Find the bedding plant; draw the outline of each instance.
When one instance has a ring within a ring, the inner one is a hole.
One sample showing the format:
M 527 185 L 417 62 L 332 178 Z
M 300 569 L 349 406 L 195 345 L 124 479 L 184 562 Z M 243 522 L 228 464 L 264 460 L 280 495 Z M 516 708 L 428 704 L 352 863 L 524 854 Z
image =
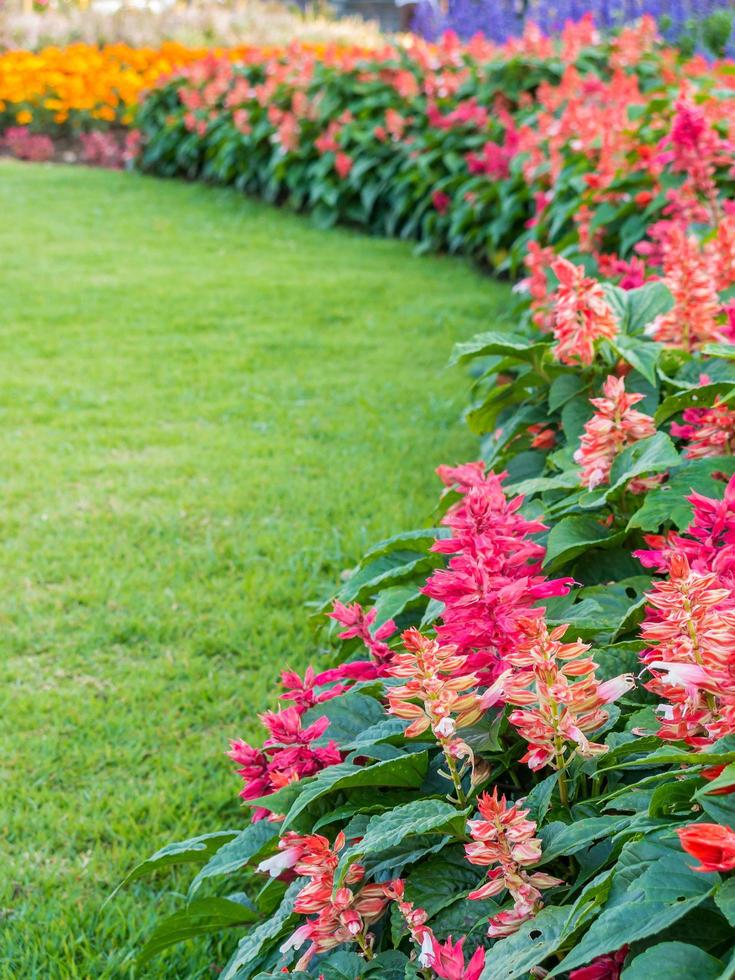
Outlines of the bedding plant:
M 163 86 L 142 109 L 143 167 L 213 176 L 221 167 L 247 189 L 291 197 L 356 220 L 380 207 L 385 218 L 421 193 L 424 209 L 411 231 L 451 246 L 455 232 L 485 251 L 506 247 L 503 268 L 524 272 L 514 324 L 457 346 L 453 360 L 469 365 L 474 383 L 467 421 L 481 439 L 481 459 L 439 468 L 444 489 L 432 526 L 399 534 L 368 552 L 324 611 L 329 624 L 318 663 L 299 674 L 285 664 L 280 706 L 261 715 L 266 734 L 260 747 L 235 740 L 229 752 L 243 780 L 244 824 L 166 846 L 132 872 L 130 879 L 185 861 L 195 868 L 186 902 L 150 936 L 142 960 L 180 939 L 231 927 L 240 938 L 220 977 L 381 978 L 647 980 L 654 972 L 725 980 L 735 973 L 735 554 L 735 243 L 730 116 L 725 65 L 706 75 L 657 46 L 652 56 L 631 33 L 595 75 L 579 71 L 584 44 L 553 82 L 521 83 L 513 99 L 495 101 L 493 120 L 465 88 L 476 83 L 465 48 L 445 47 L 446 63 L 429 71 L 434 97 L 401 67 L 376 77 L 364 66 L 333 75 L 362 100 L 356 112 L 327 87 L 296 116 L 291 78 L 303 76 L 303 63 L 255 78 L 209 63 Z M 435 119 L 430 130 L 385 105 L 400 86 Z M 295 134 L 322 129 L 326 112 L 332 117 L 318 151 Z M 356 152 L 358 134 L 370 130 L 382 157 Z M 500 126 L 503 138 L 487 141 L 487 128 Z

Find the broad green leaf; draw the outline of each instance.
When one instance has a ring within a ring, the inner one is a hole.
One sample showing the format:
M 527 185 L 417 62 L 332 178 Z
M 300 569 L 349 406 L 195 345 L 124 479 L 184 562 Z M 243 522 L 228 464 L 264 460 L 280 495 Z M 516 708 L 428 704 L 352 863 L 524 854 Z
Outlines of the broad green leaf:
M 723 343 L 712 343 L 704 345 L 701 352 L 708 356 L 729 360 L 735 360 L 735 345 Z
M 688 978 L 699 980 L 716 980 L 721 974 L 723 963 L 696 946 L 676 941 L 657 944 L 635 957 L 629 965 L 625 967 L 620 980 L 649 980 L 658 976 L 681 980 Z
M 126 884 L 165 867 L 177 864 L 188 863 L 204 864 L 217 851 L 227 842 L 238 836 L 239 830 L 227 830 L 202 835 L 180 842 L 168 844 L 153 855 L 135 867 L 113 892 L 110 899 Z
M 719 382 L 693 387 L 676 393 L 666 398 L 661 404 L 655 414 L 655 421 L 658 427 L 672 416 L 689 408 L 699 408 L 711 406 L 717 397 L 735 392 L 735 385 L 730 382 Z
M 325 716 L 329 719 L 329 727 L 320 741 L 325 742 L 334 740 L 341 745 L 355 739 L 365 730 L 383 721 L 386 716 L 385 709 L 377 699 L 359 693 L 349 692 L 313 706 L 303 716 L 302 722 L 304 727 Z
M 258 919 L 258 913 L 245 905 L 225 898 L 209 897 L 193 901 L 184 909 L 163 920 L 156 928 L 145 944 L 138 957 L 138 963 L 142 965 L 163 950 L 179 942 L 198 936 L 220 931 L 229 927 L 246 925 Z
M 516 933 L 495 943 L 490 954 L 486 959 L 486 964 L 481 976 L 481 980 L 518 980 L 527 977 L 531 969 L 540 964 L 557 949 L 569 914 L 568 908 L 550 906 L 541 910 L 535 917 L 522 925 Z
M 337 598 L 344 603 L 352 602 L 375 592 L 379 586 L 402 579 L 419 572 L 426 573 L 441 563 L 438 558 L 426 552 L 420 552 L 413 550 L 395 550 L 362 564 L 339 591 Z
M 452 352 L 450 360 L 450 366 L 478 357 L 493 355 L 501 355 L 516 358 L 517 360 L 532 361 L 550 346 L 548 342 L 535 341 L 525 337 L 506 332 L 494 331 L 489 331 L 477 335 L 469 341 L 456 344 Z
M 639 528 L 645 531 L 656 531 L 664 524 L 670 521 L 677 529 L 686 528 L 692 520 L 693 508 L 686 498 L 694 492 L 717 499 L 722 499 L 725 483 L 713 475 L 717 472 L 723 472 L 729 476 L 735 473 L 735 457 L 713 457 L 708 459 L 685 460 L 671 472 L 665 484 L 648 491 L 643 499 L 643 506 L 632 515 L 628 526 Z
M 735 879 L 729 878 L 720 885 L 715 892 L 714 897 L 715 902 L 732 927 L 735 927 Z
M 458 896 L 477 887 L 484 876 L 483 870 L 470 864 L 466 859 L 462 847 L 446 847 L 441 853 L 422 862 L 410 871 L 405 880 L 406 898 L 414 903 L 417 907 L 424 908 L 431 917 L 457 900 Z
M 560 856 L 570 856 L 587 847 L 593 842 L 609 836 L 628 826 L 631 817 L 625 816 L 601 816 L 580 819 L 568 824 L 553 822 L 544 826 L 539 832 L 542 842 L 542 865 Z
M 294 916 L 293 907 L 296 899 L 304 884 L 303 879 L 297 879 L 289 887 L 279 907 L 273 915 L 246 935 L 240 942 L 232 957 L 219 976 L 219 980 L 248 980 L 252 973 L 251 966 L 256 962 L 263 952 L 274 946 L 281 935 L 287 931 Z
M 278 825 L 266 820 L 262 820 L 248 826 L 233 839 L 224 844 L 198 873 L 189 887 L 189 899 L 194 895 L 204 880 L 213 877 L 230 874 L 242 868 L 262 853 L 269 843 L 278 837 Z
M 364 977 L 371 977 L 375 980 L 404 980 L 410 962 L 407 956 L 398 950 L 387 949 L 379 953 L 366 965 L 363 960 Z
M 556 976 L 586 964 L 597 957 L 661 932 L 671 926 L 701 904 L 712 894 L 713 886 L 712 876 L 699 875 L 688 866 L 689 857 L 679 848 L 677 839 L 659 836 L 634 840 L 623 847 L 607 902 L 582 939 L 548 976 Z
M 610 486 L 606 493 L 606 497 L 635 477 L 659 473 L 680 464 L 680 457 L 671 439 L 663 431 L 657 433 L 626 448 L 613 462 L 610 475 Z
M 583 391 L 586 386 L 586 382 L 579 372 L 574 371 L 563 374 L 554 379 L 549 388 L 548 402 L 549 410 L 554 412 L 561 408 L 569 401 Z
M 535 494 L 560 489 L 573 489 L 580 486 L 579 470 L 572 470 L 550 477 L 535 477 L 506 486 L 506 493 L 515 495 L 519 494 L 529 497 Z
M 371 817 L 363 838 L 356 844 L 344 851 L 335 874 L 335 882 L 338 886 L 343 881 L 351 863 L 362 863 L 366 857 L 373 857 L 400 845 L 408 838 L 431 833 L 459 836 L 464 833 L 467 817 L 466 812 L 458 812 L 455 807 L 441 800 L 423 799 Z
M 673 816 L 677 814 L 691 814 L 693 793 L 699 784 L 699 779 L 695 778 L 685 779 L 673 779 L 656 787 L 652 794 L 648 812 L 651 817 Z
M 551 529 L 547 539 L 547 552 L 543 563 L 545 568 L 550 570 L 568 562 L 577 556 L 593 548 L 609 548 L 619 543 L 625 537 L 625 532 L 618 532 L 613 534 L 592 515 L 571 515 L 563 519 Z
M 323 980 L 359 980 L 365 975 L 365 960 L 355 952 L 347 950 L 336 950 L 319 962 L 319 973 Z
M 547 812 L 550 805 L 554 790 L 557 784 L 559 776 L 559 772 L 553 772 L 543 779 L 530 791 L 523 804 L 523 808 L 529 810 L 530 818 L 534 820 L 537 824 L 541 824 Z
M 421 785 L 427 769 L 428 753 L 424 751 L 404 755 L 399 758 L 376 763 L 370 766 L 357 766 L 346 762 L 328 767 L 312 777 L 286 787 L 274 794 L 251 801 L 247 804 L 264 807 L 275 813 L 284 812 L 281 807 L 287 804 L 287 815 L 281 826 L 282 831 L 288 829 L 303 810 L 313 802 L 326 794 L 340 790 L 363 787 L 401 787 L 416 788 Z M 296 797 L 284 791 L 296 789 Z
M 657 316 L 667 313 L 673 308 L 674 302 L 673 296 L 664 283 L 658 280 L 634 289 L 626 291 L 627 321 L 627 332 L 633 334 L 641 333 Z
M 381 625 L 390 619 L 394 619 L 411 607 L 421 604 L 425 604 L 427 600 L 421 593 L 418 584 L 408 586 L 395 586 L 381 590 L 375 602 L 375 608 L 377 612 L 376 625 Z
M 620 335 L 610 345 L 615 349 L 619 356 L 629 364 L 644 378 L 654 386 L 657 381 L 657 366 L 660 355 L 663 348 L 661 344 L 646 340 L 640 337 L 632 337 Z
M 440 941 L 444 941 L 449 936 L 457 937 L 463 935 L 480 942 L 486 933 L 489 917 L 496 914 L 499 910 L 498 902 L 493 899 L 475 900 L 462 897 L 457 899 L 450 905 L 440 911 L 430 922 L 431 927 Z M 468 944 L 468 952 L 472 951 L 472 946 Z

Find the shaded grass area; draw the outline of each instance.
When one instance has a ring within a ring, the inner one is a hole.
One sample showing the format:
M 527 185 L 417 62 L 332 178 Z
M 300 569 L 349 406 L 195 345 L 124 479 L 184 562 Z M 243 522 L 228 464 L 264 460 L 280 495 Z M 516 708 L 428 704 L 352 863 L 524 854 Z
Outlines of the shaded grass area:
M 100 912 L 103 899 L 133 865 L 166 842 L 244 822 L 237 800 L 238 780 L 224 754 L 227 737 L 256 735 L 255 715 L 271 701 L 279 669 L 317 656 L 308 605 L 333 591 L 341 574 L 376 539 L 425 521 L 437 497 L 434 465 L 470 458 L 477 450 L 458 418 L 466 390 L 461 375 L 443 369 L 452 343 L 490 324 L 508 298 L 507 288 L 481 278 L 458 261 L 414 258 L 408 246 L 338 231 L 318 233 L 306 220 L 244 200 L 230 192 L 92 170 L 1 163 L 0 448 L 2 454 L 0 692 L 0 978 L 128 977 L 135 974 L 132 949 L 161 913 L 176 906 L 175 876 L 133 886 Z M 168 978 L 214 976 L 227 950 L 201 942 L 155 959 L 144 975 Z

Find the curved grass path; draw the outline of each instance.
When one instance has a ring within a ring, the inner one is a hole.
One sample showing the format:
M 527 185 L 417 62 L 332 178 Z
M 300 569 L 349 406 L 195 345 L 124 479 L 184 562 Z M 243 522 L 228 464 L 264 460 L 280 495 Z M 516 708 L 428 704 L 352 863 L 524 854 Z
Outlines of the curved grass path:
M 370 542 L 425 520 L 436 498 L 435 464 L 468 458 L 476 448 L 457 418 L 466 393 L 461 375 L 443 369 L 452 343 L 491 323 L 508 291 L 451 259 L 416 259 L 407 245 L 340 232 L 319 233 L 304 219 L 249 202 L 231 193 L 100 171 L 20 165 L 0 162 L 0 346 L 0 450 L 2 457 L 0 692 L 0 979 L 133 977 L 132 947 L 169 905 L 173 878 L 137 885 L 99 913 L 104 897 L 131 866 L 167 841 L 241 822 L 237 780 L 223 754 L 228 736 L 255 734 L 254 716 L 272 697 L 277 670 L 314 655 L 307 603 L 328 593 Z M 222 954 L 200 944 L 154 960 L 144 976 L 209 977 Z

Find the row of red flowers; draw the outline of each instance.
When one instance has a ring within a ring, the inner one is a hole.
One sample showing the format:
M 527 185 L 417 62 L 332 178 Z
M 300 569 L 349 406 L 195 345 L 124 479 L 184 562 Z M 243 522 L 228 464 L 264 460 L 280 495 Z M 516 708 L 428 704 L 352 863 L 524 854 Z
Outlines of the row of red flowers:
M 444 977 L 453 980 L 566 976 L 576 980 L 612 980 L 653 975 L 730 977 L 735 961 L 735 803 L 735 469 L 734 218 L 731 69 L 682 58 L 658 42 L 651 22 L 606 41 L 585 21 L 554 41 L 531 34 L 502 52 L 482 42 L 317 60 L 301 52 L 239 67 L 212 58 L 173 77 L 152 94 L 139 115 L 141 167 L 220 181 L 313 210 L 318 221 L 346 220 L 489 260 L 512 272 L 526 270 L 513 327 L 485 332 L 455 350 L 455 360 L 473 363 L 475 380 L 468 422 L 482 438 L 482 461 L 439 469 L 445 487 L 438 526 L 399 534 L 368 552 L 329 608 L 337 634 L 333 663 L 283 674 L 285 708 L 261 716 L 269 734 L 262 746 L 232 744 L 253 823 L 162 849 L 144 867 L 199 860 L 187 908 L 159 927 L 144 956 L 201 927 L 208 910 L 246 928 L 223 977 Z

